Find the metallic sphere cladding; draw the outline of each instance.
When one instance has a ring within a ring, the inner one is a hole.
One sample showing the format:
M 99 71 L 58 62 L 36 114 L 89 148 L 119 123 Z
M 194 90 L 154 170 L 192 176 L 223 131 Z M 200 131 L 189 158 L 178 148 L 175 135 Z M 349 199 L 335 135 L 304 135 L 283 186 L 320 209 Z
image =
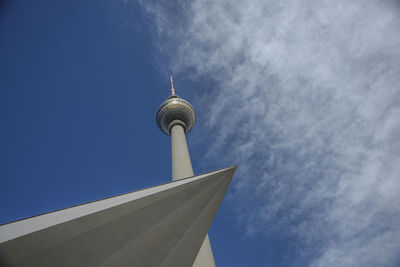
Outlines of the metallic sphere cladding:
M 162 103 L 157 112 L 156 118 L 157 124 L 161 131 L 165 133 L 166 135 L 170 135 L 169 127 L 171 122 L 175 120 L 179 120 L 183 122 L 185 130 L 185 134 L 189 133 L 194 126 L 196 117 L 195 118 L 195 113 L 193 108 L 191 104 L 187 101 L 176 95 L 171 95 L 167 100 Z

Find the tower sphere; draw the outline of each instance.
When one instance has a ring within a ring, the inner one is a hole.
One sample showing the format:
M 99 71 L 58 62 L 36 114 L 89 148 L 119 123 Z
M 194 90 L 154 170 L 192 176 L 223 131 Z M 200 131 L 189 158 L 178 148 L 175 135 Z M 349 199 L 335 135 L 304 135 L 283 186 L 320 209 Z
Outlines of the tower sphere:
M 194 126 L 195 122 L 195 114 L 194 110 L 192 106 L 189 102 L 174 94 L 169 96 L 167 100 L 162 103 L 157 112 L 156 118 L 157 124 L 161 131 L 170 136 L 170 127 L 172 127 L 171 122 L 175 121 L 182 122 L 185 130 L 185 134 L 190 132 Z

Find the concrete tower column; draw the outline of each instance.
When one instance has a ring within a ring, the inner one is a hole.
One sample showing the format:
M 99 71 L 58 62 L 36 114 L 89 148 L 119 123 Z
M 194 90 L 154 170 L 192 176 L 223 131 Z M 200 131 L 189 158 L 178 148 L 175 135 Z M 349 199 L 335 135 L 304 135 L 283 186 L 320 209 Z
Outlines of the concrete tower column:
M 183 122 L 179 120 L 174 120 L 170 125 L 171 142 L 172 162 L 172 180 L 177 180 L 189 177 L 194 176 L 190 157 L 186 140 L 184 126 Z
M 173 120 L 170 125 L 171 144 L 172 158 L 172 180 L 177 180 L 189 177 L 194 176 L 186 139 L 184 127 L 184 122 L 177 120 Z M 212 252 L 211 247 L 209 240 L 208 233 L 204 240 L 193 265 L 193 267 L 214 267 L 215 263 Z

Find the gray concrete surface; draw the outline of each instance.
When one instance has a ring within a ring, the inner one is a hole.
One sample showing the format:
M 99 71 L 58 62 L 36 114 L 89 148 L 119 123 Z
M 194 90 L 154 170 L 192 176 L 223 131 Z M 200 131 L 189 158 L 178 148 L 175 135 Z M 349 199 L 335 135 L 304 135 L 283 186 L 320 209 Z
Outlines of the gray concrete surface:
M 0 266 L 126 266 L 190 266 L 194 261 L 231 180 L 236 167 L 231 167 L 225 169 L 114 197 L 46 214 L 0 226 L 0 237 L 4 240 L 0 244 Z M 18 234 L 23 231 L 23 235 Z
M 190 177 L 194 175 L 191 162 L 186 139 L 184 129 L 180 124 L 175 124 L 171 129 L 171 142 L 172 164 L 172 180 L 178 180 L 184 178 Z

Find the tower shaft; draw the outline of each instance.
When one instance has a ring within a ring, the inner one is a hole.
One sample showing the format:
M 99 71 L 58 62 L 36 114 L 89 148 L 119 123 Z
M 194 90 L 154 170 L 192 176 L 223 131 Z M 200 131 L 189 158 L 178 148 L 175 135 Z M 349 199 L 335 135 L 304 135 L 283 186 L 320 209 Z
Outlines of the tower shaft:
M 176 120 L 170 123 L 172 126 L 170 130 L 171 138 L 172 164 L 172 180 L 178 180 L 189 177 L 194 176 L 193 170 L 189 153 L 184 129 L 181 121 Z M 193 267 L 215 267 L 215 263 L 212 252 L 211 247 L 209 240 L 208 234 L 207 234 L 198 253 L 194 262 Z
M 171 134 L 172 168 L 172 180 L 177 180 L 189 177 L 194 176 L 186 139 L 184 129 L 182 125 L 177 123 L 171 129 Z

